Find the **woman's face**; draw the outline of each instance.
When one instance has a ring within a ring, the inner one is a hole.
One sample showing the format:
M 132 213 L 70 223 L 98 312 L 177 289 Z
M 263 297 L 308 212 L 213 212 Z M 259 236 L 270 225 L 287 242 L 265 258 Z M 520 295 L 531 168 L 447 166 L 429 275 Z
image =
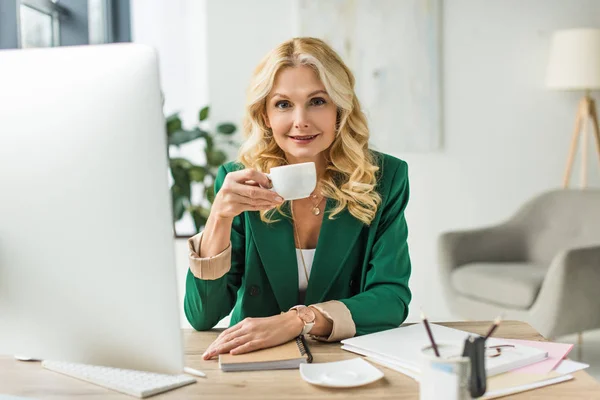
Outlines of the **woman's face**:
M 304 66 L 286 68 L 280 71 L 276 77 L 273 88 L 266 101 L 266 125 L 272 129 L 274 138 L 279 147 L 285 152 L 287 158 L 290 163 L 313 161 L 318 161 L 322 154 L 334 142 L 336 126 L 337 107 L 327 93 L 317 74 L 312 68 Z

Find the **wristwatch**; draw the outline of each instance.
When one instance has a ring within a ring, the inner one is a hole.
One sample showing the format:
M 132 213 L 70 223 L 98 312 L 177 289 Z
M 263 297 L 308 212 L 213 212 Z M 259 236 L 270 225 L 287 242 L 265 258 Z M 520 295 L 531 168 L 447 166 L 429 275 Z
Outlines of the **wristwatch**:
M 291 310 L 296 310 L 298 317 L 303 321 L 304 325 L 303 329 L 300 335 L 308 334 L 315 325 L 316 315 L 314 311 L 308 307 L 304 305 L 297 305 L 289 309 Z

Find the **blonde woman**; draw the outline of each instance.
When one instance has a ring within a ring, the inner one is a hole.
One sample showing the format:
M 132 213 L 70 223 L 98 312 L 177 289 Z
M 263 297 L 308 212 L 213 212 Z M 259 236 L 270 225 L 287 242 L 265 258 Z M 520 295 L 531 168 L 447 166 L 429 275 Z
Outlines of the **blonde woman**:
M 409 194 L 406 162 L 368 149 L 369 131 L 354 90 L 354 77 L 338 55 L 323 41 L 313 38 L 295 38 L 275 47 L 257 66 L 249 88 L 244 128 L 247 138 L 241 149 L 238 162 L 225 164 L 219 170 L 215 184 L 216 196 L 204 231 L 190 239 L 190 267 L 186 281 L 185 314 L 196 330 L 209 330 L 232 311 L 231 327 L 221 333 L 202 356 L 206 359 L 225 353 L 239 354 L 282 344 L 301 334 L 310 334 L 318 339 L 332 341 L 396 327 L 407 317 L 411 293 L 408 286 L 411 266 L 407 244 L 407 227 L 404 214 Z M 267 189 L 271 184 L 265 173 L 277 166 L 312 161 L 317 167 L 318 184 L 312 195 L 305 199 L 284 202 L 277 194 Z

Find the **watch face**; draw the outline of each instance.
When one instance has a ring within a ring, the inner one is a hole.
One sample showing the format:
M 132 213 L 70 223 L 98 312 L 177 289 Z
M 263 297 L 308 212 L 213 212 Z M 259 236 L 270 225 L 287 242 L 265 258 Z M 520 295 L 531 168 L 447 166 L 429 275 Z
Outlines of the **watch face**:
M 313 310 L 308 307 L 303 307 L 298 309 L 298 314 L 301 319 L 306 323 L 311 323 L 315 321 L 316 317 L 316 315 Z

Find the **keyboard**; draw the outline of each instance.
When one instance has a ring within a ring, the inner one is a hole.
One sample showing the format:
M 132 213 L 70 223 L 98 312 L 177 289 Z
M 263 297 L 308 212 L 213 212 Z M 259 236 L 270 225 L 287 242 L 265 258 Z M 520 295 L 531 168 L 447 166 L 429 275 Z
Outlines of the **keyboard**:
M 194 383 L 197 380 L 187 375 L 171 375 L 154 373 L 141 371 L 106 367 L 75 363 L 45 360 L 41 363 L 44 368 L 119 392 L 140 398 L 143 398 Z

